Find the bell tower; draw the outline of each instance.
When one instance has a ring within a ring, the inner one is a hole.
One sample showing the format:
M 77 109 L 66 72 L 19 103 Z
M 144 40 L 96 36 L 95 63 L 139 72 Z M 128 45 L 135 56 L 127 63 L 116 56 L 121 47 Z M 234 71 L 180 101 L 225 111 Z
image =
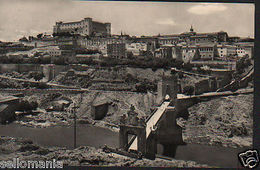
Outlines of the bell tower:
M 194 30 L 191 24 L 190 32 L 194 32 Z

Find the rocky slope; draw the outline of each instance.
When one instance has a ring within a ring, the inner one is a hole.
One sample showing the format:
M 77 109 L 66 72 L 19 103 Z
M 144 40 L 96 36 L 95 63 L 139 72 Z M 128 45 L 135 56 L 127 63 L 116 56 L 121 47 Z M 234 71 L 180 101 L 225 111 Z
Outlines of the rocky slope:
M 219 98 L 213 99 L 209 101 L 199 103 L 189 108 L 189 116 L 188 120 L 180 119 L 179 118 L 178 123 L 184 128 L 183 133 L 184 141 L 191 143 L 198 143 L 212 145 L 219 145 L 231 147 L 237 147 L 252 146 L 253 130 L 253 94 L 249 94 L 247 95 L 243 95 L 223 97 Z
M 151 106 L 155 103 L 156 98 L 154 94 L 150 93 L 146 94 L 140 93 L 114 92 L 102 92 L 93 91 L 82 94 L 63 94 L 59 93 L 39 94 L 34 94 L 25 96 L 24 100 L 33 101 L 37 101 L 39 108 L 32 113 L 25 113 L 25 116 L 22 117 L 16 122 L 24 125 L 36 127 L 41 127 L 59 125 L 69 125 L 73 124 L 74 116 L 72 112 L 72 107 L 75 103 L 78 108 L 76 110 L 77 119 L 79 123 L 94 124 L 98 126 L 106 127 L 111 125 L 115 125 L 113 129 L 115 130 L 115 126 L 119 123 L 120 116 L 127 113 L 127 112 L 132 104 L 135 108 L 140 118 L 141 117 L 146 116 L 150 114 L 150 110 Z M 93 120 L 91 113 L 91 106 L 96 103 L 103 103 L 108 101 L 108 111 L 105 117 L 101 120 Z M 67 101 L 71 103 L 69 106 L 64 108 L 64 110 L 54 111 L 46 111 L 46 109 L 54 105 L 54 103 L 63 100 Z

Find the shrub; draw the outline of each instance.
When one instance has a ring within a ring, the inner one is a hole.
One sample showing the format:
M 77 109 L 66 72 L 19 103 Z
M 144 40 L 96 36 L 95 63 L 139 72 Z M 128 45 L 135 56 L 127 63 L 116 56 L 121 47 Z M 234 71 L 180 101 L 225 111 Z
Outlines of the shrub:
M 183 93 L 187 95 L 192 95 L 194 92 L 194 87 L 192 86 L 185 86 L 183 90 Z

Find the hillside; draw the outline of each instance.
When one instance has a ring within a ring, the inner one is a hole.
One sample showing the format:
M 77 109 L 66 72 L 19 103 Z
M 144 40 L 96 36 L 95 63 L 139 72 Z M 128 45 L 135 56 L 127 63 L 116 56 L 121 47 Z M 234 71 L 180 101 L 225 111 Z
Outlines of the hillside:
M 219 98 L 213 99 L 209 101 L 199 103 L 189 108 L 189 116 L 188 120 L 180 119 L 177 122 L 184 128 L 183 133 L 184 141 L 191 143 L 199 143 L 209 145 L 220 145 L 224 146 L 235 147 L 252 146 L 253 130 L 253 94 L 249 94 L 247 95 L 243 95 L 223 97 Z

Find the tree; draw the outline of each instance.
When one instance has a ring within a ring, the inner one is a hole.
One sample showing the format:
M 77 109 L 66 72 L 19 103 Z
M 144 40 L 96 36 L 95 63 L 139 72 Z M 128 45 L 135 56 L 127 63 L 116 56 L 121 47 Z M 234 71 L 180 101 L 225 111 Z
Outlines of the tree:
M 189 63 L 184 64 L 186 63 L 183 64 L 183 69 L 187 71 L 191 71 L 192 69 L 192 65 Z
M 37 109 L 38 105 L 38 103 L 34 101 L 28 102 L 30 101 L 24 100 L 23 100 L 18 104 L 17 109 L 19 111 L 23 111 L 23 112 L 27 111 L 31 111 Z
M 187 95 L 192 95 L 194 91 L 194 87 L 192 86 L 185 86 L 183 90 L 183 93 Z
M 130 59 L 134 59 L 133 53 L 131 52 L 127 52 L 127 58 Z
M 37 35 L 37 38 L 40 39 L 42 38 L 43 34 L 41 33 Z
M 19 41 L 24 42 L 28 42 L 28 39 L 25 37 L 23 37 L 19 39 Z
M 41 72 L 33 71 L 35 72 L 30 72 L 28 77 L 31 78 L 33 78 L 37 81 L 41 80 L 44 76 L 45 75 Z

